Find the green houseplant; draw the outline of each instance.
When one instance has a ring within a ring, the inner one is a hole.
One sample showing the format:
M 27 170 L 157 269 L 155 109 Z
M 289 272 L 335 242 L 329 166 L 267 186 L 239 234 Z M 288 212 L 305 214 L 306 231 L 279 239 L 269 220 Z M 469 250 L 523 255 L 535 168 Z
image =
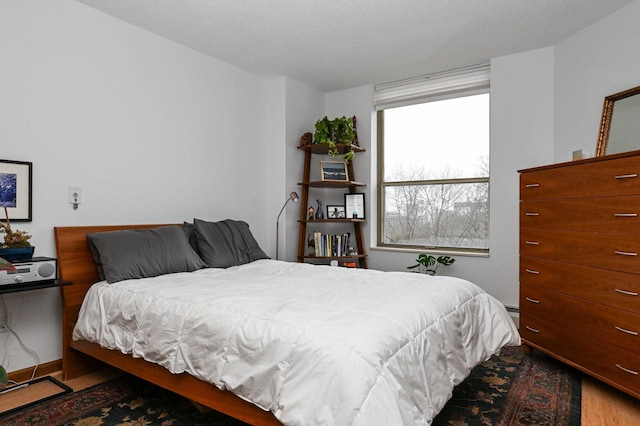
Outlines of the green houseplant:
M 416 265 L 408 266 L 407 269 L 416 269 L 415 272 L 422 273 L 430 275 L 435 275 L 439 266 L 441 265 L 448 266 L 454 263 L 455 259 L 450 256 L 440 256 L 436 257 L 432 255 L 423 254 L 418 255 L 416 261 Z
M 320 143 L 329 145 L 329 155 L 335 157 L 338 155 L 337 144 L 344 144 L 350 147 L 344 155 L 344 160 L 349 161 L 356 155 L 352 145 L 357 145 L 357 135 L 355 127 L 355 117 L 340 117 L 330 120 L 325 116 L 315 123 L 314 143 Z
M 4 389 L 7 386 L 8 382 L 8 375 L 5 369 L 1 364 L 0 366 L 0 389 Z

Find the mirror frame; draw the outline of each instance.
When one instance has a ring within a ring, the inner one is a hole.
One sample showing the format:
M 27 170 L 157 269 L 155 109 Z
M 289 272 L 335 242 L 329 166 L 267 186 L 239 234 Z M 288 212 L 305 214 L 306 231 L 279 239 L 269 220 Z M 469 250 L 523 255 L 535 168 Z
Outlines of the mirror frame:
M 640 94 L 640 85 L 608 96 L 604 98 L 602 114 L 595 155 L 597 157 L 607 155 L 607 149 L 614 107 L 616 101 Z

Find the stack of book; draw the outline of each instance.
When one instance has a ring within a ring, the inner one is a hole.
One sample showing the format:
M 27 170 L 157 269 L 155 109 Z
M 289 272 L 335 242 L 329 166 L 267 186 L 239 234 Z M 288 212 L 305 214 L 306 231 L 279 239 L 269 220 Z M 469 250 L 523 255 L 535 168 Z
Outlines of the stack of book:
M 349 256 L 349 247 L 350 233 L 338 234 L 323 234 L 317 231 L 313 233 L 313 238 L 316 257 L 332 257 Z

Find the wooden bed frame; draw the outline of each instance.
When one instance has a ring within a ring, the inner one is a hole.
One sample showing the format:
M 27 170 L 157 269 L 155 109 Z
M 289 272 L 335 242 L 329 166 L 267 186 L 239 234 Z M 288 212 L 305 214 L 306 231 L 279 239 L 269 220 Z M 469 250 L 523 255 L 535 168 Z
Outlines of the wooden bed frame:
M 117 351 L 105 349 L 94 343 L 72 340 L 72 334 L 84 296 L 92 284 L 99 281 L 98 274 L 86 237 L 87 233 L 147 228 L 163 225 L 141 225 L 54 227 L 59 276 L 61 280 L 72 281 L 71 285 L 61 287 L 63 310 L 63 379 L 67 380 L 99 369 L 105 363 L 176 393 L 205 406 L 253 425 L 282 425 L 271 412 L 267 412 L 227 391 L 223 391 L 186 373 L 173 374 L 163 367 Z

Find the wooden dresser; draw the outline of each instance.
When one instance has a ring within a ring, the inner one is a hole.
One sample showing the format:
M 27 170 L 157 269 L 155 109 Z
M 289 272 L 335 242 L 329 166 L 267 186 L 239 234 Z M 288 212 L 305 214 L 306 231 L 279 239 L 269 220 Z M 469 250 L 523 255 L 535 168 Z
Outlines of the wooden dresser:
M 525 347 L 539 349 L 635 397 L 640 397 L 640 150 L 628 153 L 520 170 L 520 331 Z

